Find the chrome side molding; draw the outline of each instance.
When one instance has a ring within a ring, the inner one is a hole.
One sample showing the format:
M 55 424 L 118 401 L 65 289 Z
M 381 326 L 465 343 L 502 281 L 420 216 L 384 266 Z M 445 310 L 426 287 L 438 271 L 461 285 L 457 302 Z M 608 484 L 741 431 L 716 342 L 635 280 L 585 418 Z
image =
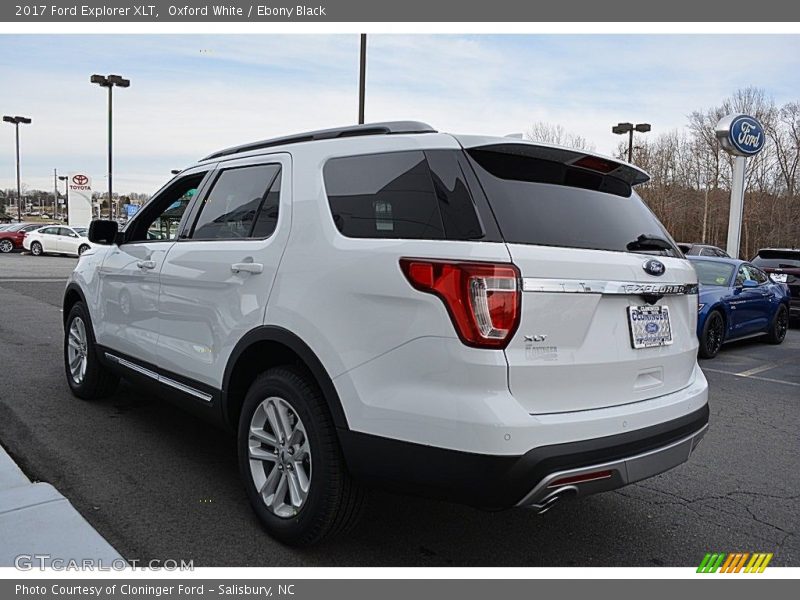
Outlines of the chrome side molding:
M 535 278 L 527 277 L 522 280 L 523 284 L 522 288 L 524 292 L 557 293 L 578 293 L 612 295 L 685 295 L 698 293 L 698 285 L 694 283 L 647 283 L 624 281 L 592 280 Z
M 105 352 L 105 356 L 109 361 L 114 362 L 128 369 L 195 397 L 206 402 L 211 402 L 213 398 L 212 395 L 172 379 L 159 374 L 156 372 L 108 352 Z

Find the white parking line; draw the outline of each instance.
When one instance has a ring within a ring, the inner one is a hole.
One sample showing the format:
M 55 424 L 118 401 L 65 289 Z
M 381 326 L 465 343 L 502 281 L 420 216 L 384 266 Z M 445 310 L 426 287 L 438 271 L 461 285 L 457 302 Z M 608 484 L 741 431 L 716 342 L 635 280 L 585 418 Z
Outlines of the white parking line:
M 736 373 L 712 368 L 702 367 L 702 370 L 705 371 L 722 374 L 769 382 L 782 384 L 796 387 L 800 387 L 800 383 L 765 377 L 761 377 L 752 375 L 746 375 L 747 371 L 740 373 Z

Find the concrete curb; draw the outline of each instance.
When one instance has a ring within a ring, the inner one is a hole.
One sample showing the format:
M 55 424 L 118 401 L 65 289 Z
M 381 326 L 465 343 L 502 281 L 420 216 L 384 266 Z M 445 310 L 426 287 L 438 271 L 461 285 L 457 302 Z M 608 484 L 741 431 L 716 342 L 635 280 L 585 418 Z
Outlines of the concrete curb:
M 84 560 L 91 560 L 93 564 L 107 566 L 115 562 L 120 564 L 124 559 L 75 509 L 67 499 L 50 484 L 30 482 L 4 449 L 0 445 L 0 541 L 0 567 L 14 567 L 18 556 L 23 556 L 21 566 L 49 566 L 53 564 L 66 566 L 74 561 L 78 565 L 82 565 Z

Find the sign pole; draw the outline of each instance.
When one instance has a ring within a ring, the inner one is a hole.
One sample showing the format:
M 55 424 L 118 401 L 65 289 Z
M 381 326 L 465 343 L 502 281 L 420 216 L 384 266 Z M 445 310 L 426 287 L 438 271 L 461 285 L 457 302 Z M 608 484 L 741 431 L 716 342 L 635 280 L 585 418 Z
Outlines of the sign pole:
M 746 157 L 738 156 L 734 158 L 733 165 L 730 208 L 726 250 L 729 255 L 734 258 L 739 258 L 740 246 L 741 229 L 743 218 L 743 213 L 746 167 Z
M 764 126 L 754 117 L 743 114 L 731 114 L 720 119 L 715 128 L 715 134 L 722 148 L 734 157 L 732 175 L 730 207 L 726 251 L 733 258 L 739 258 L 741 230 L 743 219 L 743 211 L 746 176 L 746 166 L 747 158 L 757 155 L 763 148 L 766 141 Z

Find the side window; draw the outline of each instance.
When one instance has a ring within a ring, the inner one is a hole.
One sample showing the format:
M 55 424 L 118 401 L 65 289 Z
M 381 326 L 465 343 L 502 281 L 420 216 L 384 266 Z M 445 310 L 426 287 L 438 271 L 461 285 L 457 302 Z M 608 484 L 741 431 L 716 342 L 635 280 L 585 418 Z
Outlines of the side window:
M 335 225 L 344 236 L 356 238 L 444 239 L 445 233 L 436 195 L 425 156 L 422 151 L 410 151 L 329 159 L 324 168 L 324 180 L 330 207 Z
M 735 285 L 739 287 L 743 285 L 744 280 L 749 278 L 749 274 L 745 266 L 743 264 L 738 270 L 736 278 Z
M 280 166 L 273 164 L 233 168 L 223 171 L 217 178 L 202 204 L 191 238 L 203 240 L 219 240 L 242 239 L 254 237 L 268 237 L 274 230 L 277 222 L 280 187 Z
M 78 237 L 76 233 L 72 230 L 68 228 L 64 227 L 60 227 L 59 230 L 59 235 L 72 238 L 76 238 Z
M 183 177 L 148 202 L 131 223 L 130 231 L 126 230 L 126 241 L 169 241 L 177 238 L 179 224 L 186 209 L 196 193 L 198 188 L 206 173 L 200 173 Z
M 59 231 L 58 233 L 59 228 L 55 227 L 48 227 L 43 229 L 42 230 L 41 228 L 40 233 L 50 235 L 59 235 Z
M 751 265 L 748 267 L 751 274 L 751 277 L 757 281 L 761 285 L 767 283 L 769 280 L 768 276 L 762 271 Z

